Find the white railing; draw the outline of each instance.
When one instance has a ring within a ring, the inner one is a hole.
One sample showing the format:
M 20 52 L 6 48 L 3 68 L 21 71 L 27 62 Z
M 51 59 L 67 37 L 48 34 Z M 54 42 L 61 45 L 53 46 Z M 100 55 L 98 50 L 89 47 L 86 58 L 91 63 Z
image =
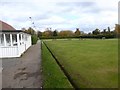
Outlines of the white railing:
M 13 57 L 20 57 L 31 46 L 31 36 L 29 36 L 27 41 L 20 41 L 19 43 L 18 42 L 16 46 L 0 46 L 0 58 L 13 58 Z M 20 44 L 21 43 L 21 44 Z M 18 45 L 19 44 L 19 45 Z
M 0 47 L 0 58 L 15 57 L 19 57 L 18 48 L 17 46 L 8 47 L 10 46 L 6 47 L 8 46 L 4 47 Z

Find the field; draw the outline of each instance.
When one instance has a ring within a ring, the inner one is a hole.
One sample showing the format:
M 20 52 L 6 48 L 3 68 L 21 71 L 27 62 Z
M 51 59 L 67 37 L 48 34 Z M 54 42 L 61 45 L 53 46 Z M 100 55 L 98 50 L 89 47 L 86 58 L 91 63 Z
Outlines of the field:
M 78 88 L 114 88 L 118 87 L 118 40 L 117 39 L 109 40 L 62 40 L 44 41 L 55 56 L 59 62 L 64 68 L 67 72 L 74 83 Z M 54 74 L 56 74 L 55 72 Z
M 43 58 L 42 62 L 43 74 L 43 88 L 74 88 L 72 86 L 66 77 L 63 73 L 60 68 L 57 64 L 52 56 L 48 50 L 45 46 L 46 45 L 42 44 L 42 60 Z

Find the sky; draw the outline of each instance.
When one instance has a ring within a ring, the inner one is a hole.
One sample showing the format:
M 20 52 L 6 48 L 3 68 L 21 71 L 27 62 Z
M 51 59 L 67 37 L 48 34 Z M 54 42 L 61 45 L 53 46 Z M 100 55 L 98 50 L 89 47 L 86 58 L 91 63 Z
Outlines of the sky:
M 108 26 L 112 29 L 114 28 L 116 23 L 118 23 L 118 4 L 119 0 L 0 0 L 0 20 L 4 21 L 11 25 L 15 28 L 19 30 L 22 28 L 26 28 L 32 27 L 36 29 L 36 30 L 43 31 L 46 29 L 44 28 L 52 28 L 52 30 L 53 30 L 57 29 L 58 31 L 63 30 L 71 30 L 75 31 L 77 29 L 75 28 L 80 28 L 81 31 L 86 32 L 90 32 L 98 28 L 101 30 L 102 30 L 108 27 Z M 34 22 L 34 25 L 31 23 Z M 31 19 L 29 18 L 30 16 L 31 18 Z

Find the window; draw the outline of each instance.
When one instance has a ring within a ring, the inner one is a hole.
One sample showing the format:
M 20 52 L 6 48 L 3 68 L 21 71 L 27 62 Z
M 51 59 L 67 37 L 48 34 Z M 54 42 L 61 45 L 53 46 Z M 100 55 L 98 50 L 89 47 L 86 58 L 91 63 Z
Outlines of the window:
M 17 46 L 17 34 L 12 34 L 12 36 L 13 46 Z
M 21 42 L 21 34 L 19 34 L 19 39 Z
M 11 34 L 6 34 L 6 44 L 7 46 L 11 46 L 10 35 Z
M 22 38 L 24 41 L 24 35 L 22 33 Z
M 3 34 L 0 34 L 0 46 L 4 46 L 4 38 Z

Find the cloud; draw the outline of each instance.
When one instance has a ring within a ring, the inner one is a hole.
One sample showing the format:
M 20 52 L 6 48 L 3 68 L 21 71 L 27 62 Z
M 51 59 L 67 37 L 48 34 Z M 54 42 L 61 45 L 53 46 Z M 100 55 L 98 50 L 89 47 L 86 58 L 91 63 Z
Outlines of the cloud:
M 117 22 L 118 24 L 118 0 L 100 0 L 102 1 L 94 0 L 61 0 L 54 0 L 50 1 L 46 0 L 43 1 L 39 0 L 1 0 L 0 5 L 0 19 L 7 22 L 15 27 L 16 29 L 20 29 L 24 27 L 27 28 L 31 26 L 32 26 L 31 21 L 28 17 L 32 17 L 32 22 L 33 20 L 37 28 L 42 28 L 42 30 L 47 27 L 51 27 L 54 29 L 70 29 L 75 30 L 76 27 L 86 32 L 92 31 L 93 29 L 98 28 L 103 29 L 108 27 L 106 26 L 110 26 L 112 29 Z
M 95 5 L 95 2 L 60 2 L 56 3 L 56 5 L 63 6 L 78 7 L 89 7 Z

